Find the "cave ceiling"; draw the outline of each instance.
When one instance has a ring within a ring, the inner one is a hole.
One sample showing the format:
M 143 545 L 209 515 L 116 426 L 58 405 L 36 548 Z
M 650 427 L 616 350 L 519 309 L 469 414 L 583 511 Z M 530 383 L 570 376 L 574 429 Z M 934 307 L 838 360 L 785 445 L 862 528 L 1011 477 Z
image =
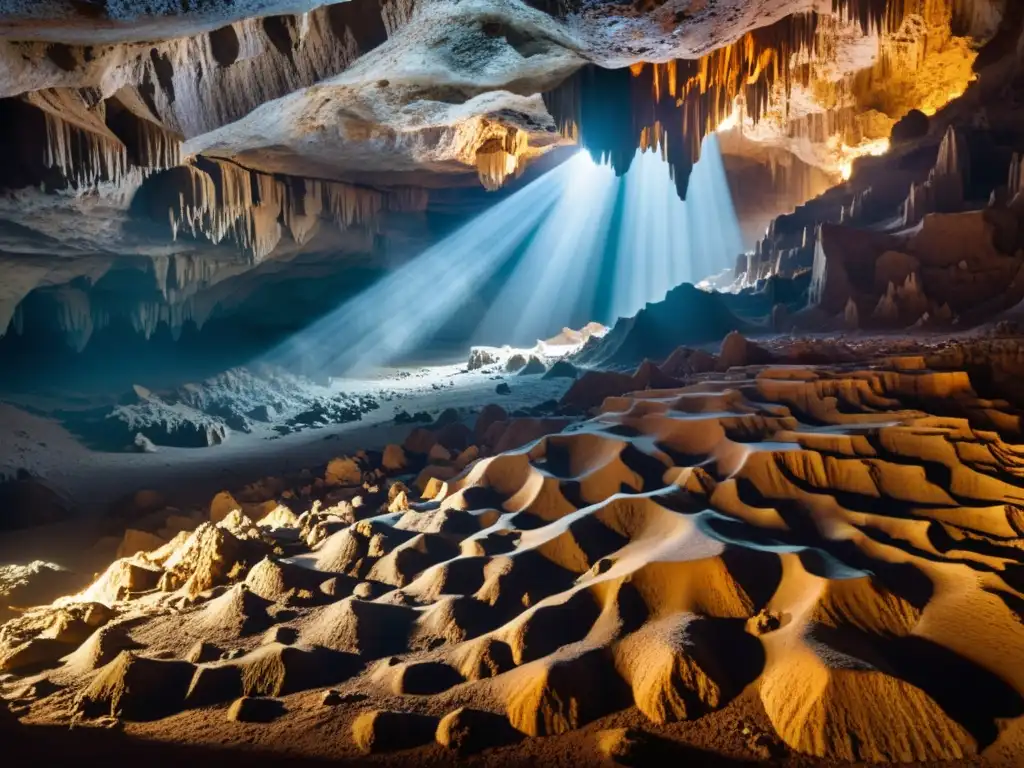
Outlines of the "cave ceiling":
M 733 192 L 742 225 L 750 231 L 849 177 L 857 157 L 885 152 L 894 125 L 912 109 L 933 115 L 972 86 L 976 53 L 996 35 L 1006 7 L 1005 0 L 673 0 L 615 4 L 569 0 L 351 0 L 337 4 L 295 0 L 194 0 L 190 3 L 122 0 L 0 0 L 0 310 L 0 334 L 24 322 L 18 307 L 32 291 L 48 290 L 75 347 L 119 313 L 143 334 L 205 319 L 241 300 L 259 278 L 308 275 L 318 259 L 342 265 L 407 250 L 430 239 L 429 214 L 443 206 L 467 216 L 581 148 L 624 174 L 638 149 L 661 153 L 683 198 L 704 137 L 718 130 L 732 186 L 759 190 L 747 200 Z M 124 270 L 135 271 L 146 286 L 145 297 L 96 308 L 89 287 Z

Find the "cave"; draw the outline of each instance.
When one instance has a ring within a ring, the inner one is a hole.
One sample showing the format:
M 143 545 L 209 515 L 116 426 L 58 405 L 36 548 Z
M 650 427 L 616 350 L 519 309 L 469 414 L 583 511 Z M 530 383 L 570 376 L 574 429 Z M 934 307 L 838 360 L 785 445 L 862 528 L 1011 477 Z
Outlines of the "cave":
M 50 0 L 0 3 L 0 681 L 0 736 L 17 766 L 52 762 L 251 765 L 543 765 L 1018 766 L 1024 761 L 1024 11 L 1017 0 L 655 0 L 626 4 L 557 0 L 247 0 L 208 2 Z

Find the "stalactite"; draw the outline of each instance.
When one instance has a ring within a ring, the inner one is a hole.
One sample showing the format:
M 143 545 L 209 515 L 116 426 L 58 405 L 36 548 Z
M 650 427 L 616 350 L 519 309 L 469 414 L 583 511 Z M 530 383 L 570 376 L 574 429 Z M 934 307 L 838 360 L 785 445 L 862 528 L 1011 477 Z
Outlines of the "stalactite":
M 915 0 L 871 0 L 832 0 L 833 12 L 847 20 L 858 22 L 866 34 L 898 29 L 906 13 L 907 5 Z
M 398 212 L 417 213 L 426 211 L 430 201 L 429 191 L 423 187 L 408 187 L 397 187 L 390 190 L 387 196 L 387 206 L 390 211 Z
M 337 182 L 317 182 L 321 185 L 323 197 L 323 206 L 326 213 L 332 216 L 336 224 L 343 229 L 359 225 L 371 227 L 375 225 L 376 217 L 384 207 L 384 197 L 382 193 Z
M 378 216 L 386 204 L 386 193 L 336 182 L 294 178 L 282 178 L 250 171 L 227 161 L 199 157 L 190 164 L 175 169 L 163 179 L 158 180 L 159 190 L 148 192 L 157 198 L 154 208 L 162 201 L 166 208 L 172 234 L 175 239 L 182 233 L 217 244 L 227 241 L 233 242 L 256 263 L 274 251 L 286 231 L 299 246 L 305 244 L 315 233 L 321 219 L 329 219 L 343 231 L 357 226 L 375 230 Z
M 170 265 L 170 256 L 153 256 L 151 262 L 153 274 L 157 289 L 165 299 L 167 298 L 168 276 Z
M 67 286 L 63 286 L 55 292 L 53 297 L 58 306 L 57 315 L 57 325 L 64 334 L 69 345 L 77 352 L 83 351 L 90 339 L 95 332 L 109 326 L 111 314 L 102 308 L 94 306 L 86 292 L 80 289 Z
M 19 303 L 15 308 L 11 324 L 14 331 L 18 336 L 22 336 L 24 333 L 24 313 L 23 306 Z M 4 335 L 0 332 L 0 336 Z
M 598 161 L 607 162 L 620 174 L 628 170 L 636 150 L 658 151 L 670 167 L 680 195 L 684 196 L 692 167 L 699 158 L 702 139 L 728 121 L 755 127 L 770 117 L 769 135 L 789 137 L 793 146 L 829 146 L 824 167 L 848 178 L 853 160 L 865 154 L 884 154 L 893 123 L 914 107 L 934 112 L 965 91 L 973 76 L 970 65 L 974 55 L 966 40 L 953 40 L 953 21 L 972 0 L 833 0 L 837 17 L 808 13 L 789 16 L 695 60 L 673 60 L 663 63 L 638 63 L 623 71 L 586 67 L 543 98 L 562 135 L 579 143 Z M 859 22 L 863 34 L 875 36 L 878 54 L 874 65 L 837 79 L 839 40 L 850 32 L 848 22 Z M 793 92 L 799 86 L 821 109 L 790 119 Z M 906 74 L 926 65 L 941 73 L 930 89 L 918 91 Z M 891 82 L 886 109 L 870 105 L 879 87 Z M 951 50 L 965 65 L 948 67 Z M 821 158 L 806 156 L 805 161 L 821 165 Z
M 170 133 L 159 126 L 144 120 L 137 120 L 136 154 L 135 164 L 147 170 L 164 170 L 179 165 L 181 161 L 181 141 Z
M 498 190 L 508 177 L 520 172 L 520 158 L 528 149 L 528 135 L 514 128 L 509 128 L 503 137 L 493 137 L 485 141 L 476 151 L 475 160 L 481 184 L 490 191 Z
M 788 96 L 795 83 L 809 84 L 810 70 L 799 62 L 815 57 L 820 48 L 819 17 L 815 14 L 794 14 L 775 24 L 750 32 L 738 41 L 696 60 L 675 60 L 662 64 L 637 64 L 627 70 L 604 70 L 597 67 L 586 67 L 556 90 L 544 95 L 545 102 L 563 136 L 575 139 L 597 159 L 609 162 L 619 174 L 626 172 L 637 149 L 659 152 L 670 166 L 680 197 L 684 197 L 692 167 L 699 158 L 701 141 L 734 113 L 738 98 L 742 100 L 747 115 L 757 122 L 772 105 L 771 96 L 778 88 Z
M 322 190 L 317 189 L 310 193 L 310 188 L 321 183 L 300 179 L 292 179 L 286 186 L 286 200 L 284 204 L 284 223 L 296 243 L 301 246 L 307 243 L 315 234 L 319 226 L 320 218 L 323 211 L 323 197 Z
M 198 311 L 194 301 L 191 299 L 178 303 L 141 302 L 133 307 L 130 315 L 130 319 L 133 329 L 148 341 L 162 324 L 167 325 L 173 339 L 178 340 L 186 323 L 191 321 L 200 329 L 208 317 L 208 312 Z
M 126 153 L 124 145 L 71 124 L 56 115 L 46 112 L 44 116 L 46 127 L 46 140 L 44 163 L 47 167 L 56 169 L 75 186 L 80 188 L 94 186 L 101 181 L 119 182 L 125 173 L 127 165 Z

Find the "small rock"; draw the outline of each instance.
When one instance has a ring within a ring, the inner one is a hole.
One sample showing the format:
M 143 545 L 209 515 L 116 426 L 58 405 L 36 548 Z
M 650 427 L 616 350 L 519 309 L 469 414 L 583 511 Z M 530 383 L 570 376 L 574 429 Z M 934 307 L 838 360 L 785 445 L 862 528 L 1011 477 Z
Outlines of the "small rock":
M 770 633 L 780 628 L 782 624 L 782 615 L 777 612 L 762 608 L 758 613 L 747 621 L 747 629 L 750 633 L 758 636 Z
M 227 711 L 227 720 L 237 722 L 264 723 L 272 721 L 285 712 L 283 704 L 278 699 L 257 697 L 241 697 L 233 702 Z
M 427 455 L 428 463 L 436 463 L 447 462 L 452 458 L 448 450 L 448 449 L 439 444 L 435 444 L 430 449 Z
M 321 699 L 321 706 L 336 706 L 341 703 L 341 694 L 337 691 L 333 690 L 325 691 Z
M 265 644 L 277 643 L 288 645 L 295 643 L 298 638 L 298 633 L 295 628 L 286 626 L 276 626 L 267 631 L 264 637 Z
M 321 706 L 335 706 L 352 703 L 357 703 L 366 700 L 368 696 L 362 693 L 354 693 L 342 694 L 335 690 L 329 690 L 324 693 L 321 702 Z
M 460 754 L 471 754 L 488 748 L 512 743 L 520 736 L 504 717 L 490 712 L 462 707 L 446 715 L 439 723 L 436 732 L 436 742 Z
M 509 385 L 505 382 L 498 384 L 495 390 L 496 394 L 503 395 L 511 395 L 511 389 Z
M 645 732 L 628 728 L 615 728 L 597 732 L 598 747 L 600 751 L 612 760 L 623 765 L 633 765 L 639 763 L 645 750 L 649 748 L 650 738 Z
M 136 452 L 143 453 L 156 453 L 158 450 L 156 445 L 147 437 L 141 433 L 136 433 L 132 446 Z
M 353 739 L 357 747 L 365 753 L 376 753 L 413 748 L 433 741 L 438 722 L 437 718 L 406 712 L 399 712 L 374 710 L 365 712 L 355 719 L 352 726 Z
M 352 594 L 353 597 L 360 599 L 372 599 L 374 591 L 372 585 L 368 582 L 361 582 L 354 587 Z

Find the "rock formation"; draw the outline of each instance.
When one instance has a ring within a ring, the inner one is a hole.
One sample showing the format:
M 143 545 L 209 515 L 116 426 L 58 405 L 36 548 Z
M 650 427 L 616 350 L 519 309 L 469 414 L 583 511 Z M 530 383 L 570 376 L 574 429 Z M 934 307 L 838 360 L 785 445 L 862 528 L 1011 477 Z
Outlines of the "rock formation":
M 1024 636 L 1014 611 L 1016 542 L 1024 528 L 1017 508 L 1013 446 L 1021 427 L 1012 406 L 980 395 L 962 368 L 968 358 L 991 358 L 992 345 L 934 346 L 915 355 L 882 353 L 860 365 L 785 365 L 810 353 L 805 343 L 775 344 L 776 365 L 737 335 L 721 349 L 729 371 L 687 375 L 696 385 L 671 389 L 646 365 L 647 390 L 604 397 L 593 418 L 565 431 L 549 425 L 521 447 L 474 460 L 443 483 L 431 482 L 402 509 L 384 513 L 390 493 L 369 489 L 368 477 L 399 487 L 377 454 L 338 459 L 323 476 L 335 489 L 368 494 L 350 518 L 291 492 L 298 514 L 270 515 L 255 523 L 236 509 L 219 522 L 206 521 L 162 546 L 116 561 L 82 593 L 24 613 L 0 628 L 0 658 L 13 675 L 38 687 L 24 694 L 34 723 L 60 722 L 70 714 L 96 722 L 116 716 L 127 730 L 171 728 L 181 714 L 232 744 L 246 735 L 235 723 L 286 728 L 296 749 L 322 748 L 320 717 L 343 725 L 326 749 L 334 756 L 359 751 L 416 763 L 416 750 L 435 741 L 461 754 L 500 747 L 515 755 L 522 737 L 544 735 L 550 748 L 606 714 L 659 735 L 668 724 L 702 719 L 716 730 L 716 746 L 748 755 L 794 753 L 845 761 L 968 761 L 1018 747 L 998 726 L 1024 717 L 1024 682 L 1016 661 Z M 586 750 L 619 756 L 655 748 L 636 732 L 603 732 Z M 756 727 L 728 728 L 740 696 L 755 696 L 764 714 Z M 272 505 L 289 482 L 266 482 L 259 493 Z M 492 408 L 476 429 L 490 434 L 502 414 Z M 309 701 L 331 707 L 309 720 Z

